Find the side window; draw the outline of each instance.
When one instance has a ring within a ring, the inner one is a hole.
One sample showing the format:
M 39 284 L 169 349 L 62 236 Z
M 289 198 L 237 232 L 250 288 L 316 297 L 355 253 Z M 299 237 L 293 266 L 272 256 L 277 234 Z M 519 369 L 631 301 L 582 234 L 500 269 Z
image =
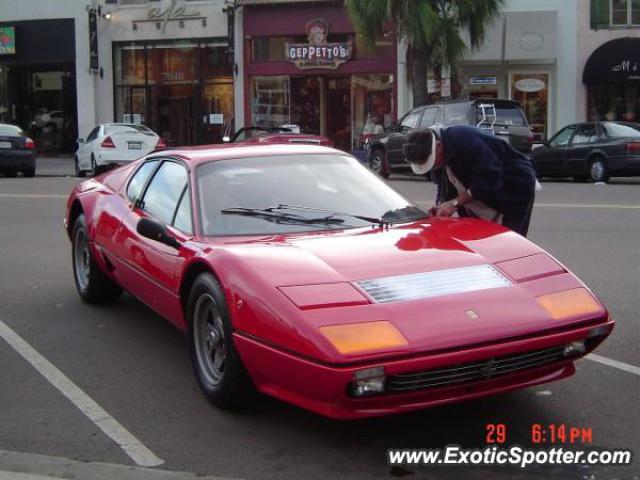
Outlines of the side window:
M 99 127 L 95 127 L 89 134 L 86 140 L 87 143 L 92 141 L 96 139 L 97 138 L 100 127 L 98 126 Z
M 469 113 L 469 103 L 452 103 L 444 105 L 444 119 L 445 125 L 449 126 L 454 125 L 463 125 L 468 123 L 469 121 L 468 117 Z
M 419 124 L 420 128 L 425 128 L 435 125 L 438 111 L 437 107 L 426 108 L 425 110 Z
M 154 170 L 158 163 L 158 160 L 153 160 L 145 163 L 138 169 L 131 179 L 126 191 L 128 199 L 133 203 L 138 199 L 139 199 L 143 189 L 149 177 Z
M 565 146 L 567 145 L 571 137 L 576 130 L 577 126 L 573 125 L 565 128 L 561 130 L 551 139 L 549 143 L 551 147 Z
M 190 191 L 188 185 L 183 194 L 177 209 L 173 226 L 178 229 L 185 233 L 189 234 L 193 233 L 192 222 L 191 210 Z
M 407 114 L 402 120 L 400 125 L 401 129 L 409 129 L 416 128 L 418 121 L 419 116 L 421 111 L 417 110 L 419 111 L 414 111 Z
M 572 143 L 575 144 L 583 144 L 592 143 L 597 141 L 597 134 L 595 124 L 584 124 L 579 127 L 577 132 L 573 138 Z
M 142 209 L 157 219 L 167 224 L 171 224 L 174 218 L 177 206 L 183 192 L 188 182 L 186 169 L 181 165 L 175 162 L 169 161 L 164 161 L 152 179 L 144 195 L 142 205 Z

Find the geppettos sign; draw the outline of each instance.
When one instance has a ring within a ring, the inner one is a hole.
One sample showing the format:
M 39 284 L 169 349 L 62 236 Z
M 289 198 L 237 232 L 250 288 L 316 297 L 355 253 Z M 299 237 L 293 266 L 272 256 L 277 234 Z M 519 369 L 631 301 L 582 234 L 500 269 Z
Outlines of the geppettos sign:
M 286 44 L 286 58 L 295 64 L 298 69 L 315 69 L 319 68 L 330 69 L 336 69 L 351 58 L 352 50 L 352 46 L 351 42 L 328 43 L 327 39 L 329 28 L 328 22 L 325 19 L 317 18 L 306 23 L 305 29 L 309 43 L 303 44 Z

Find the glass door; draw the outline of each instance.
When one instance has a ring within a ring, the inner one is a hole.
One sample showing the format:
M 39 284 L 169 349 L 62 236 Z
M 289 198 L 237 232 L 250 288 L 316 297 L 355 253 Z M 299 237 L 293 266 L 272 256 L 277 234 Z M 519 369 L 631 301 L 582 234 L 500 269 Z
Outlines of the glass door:
M 331 77 L 326 80 L 326 113 L 325 118 L 326 132 L 326 136 L 331 139 L 334 147 L 347 152 L 351 152 L 351 77 Z

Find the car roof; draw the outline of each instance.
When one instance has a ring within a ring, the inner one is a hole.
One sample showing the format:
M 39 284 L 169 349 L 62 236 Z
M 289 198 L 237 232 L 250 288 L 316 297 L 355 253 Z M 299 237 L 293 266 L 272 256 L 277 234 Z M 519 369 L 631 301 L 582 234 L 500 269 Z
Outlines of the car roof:
M 290 156 L 308 154 L 324 155 L 329 154 L 350 155 L 343 151 L 328 147 L 304 144 L 241 144 L 232 143 L 230 144 L 220 144 L 170 148 L 151 153 L 147 158 L 165 157 L 178 157 L 194 167 L 212 161 L 273 156 Z

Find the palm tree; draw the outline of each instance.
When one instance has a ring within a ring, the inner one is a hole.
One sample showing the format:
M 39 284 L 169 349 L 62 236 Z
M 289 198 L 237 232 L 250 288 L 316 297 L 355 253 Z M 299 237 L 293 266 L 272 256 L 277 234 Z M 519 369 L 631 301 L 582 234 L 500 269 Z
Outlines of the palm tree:
M 500 13 L 504 0 L 345 0 L 345 5 L 358 34 L 362 35 L 367 42 L 372 45 L 377 34 L 381 33 L 384 25 L 392 25 L 398 38 L 406 38 L 409 48 L 408 59 L 412 72 L 414 107 L 426 103 L 427 90 L 426 80 L 428 67 L 441 62 L 453 66 L 466 53 L 467 47 L 460 34 L 465 29 L 469 35 L 471 49 L 478 49 L 484 40 L 485 29 Z

